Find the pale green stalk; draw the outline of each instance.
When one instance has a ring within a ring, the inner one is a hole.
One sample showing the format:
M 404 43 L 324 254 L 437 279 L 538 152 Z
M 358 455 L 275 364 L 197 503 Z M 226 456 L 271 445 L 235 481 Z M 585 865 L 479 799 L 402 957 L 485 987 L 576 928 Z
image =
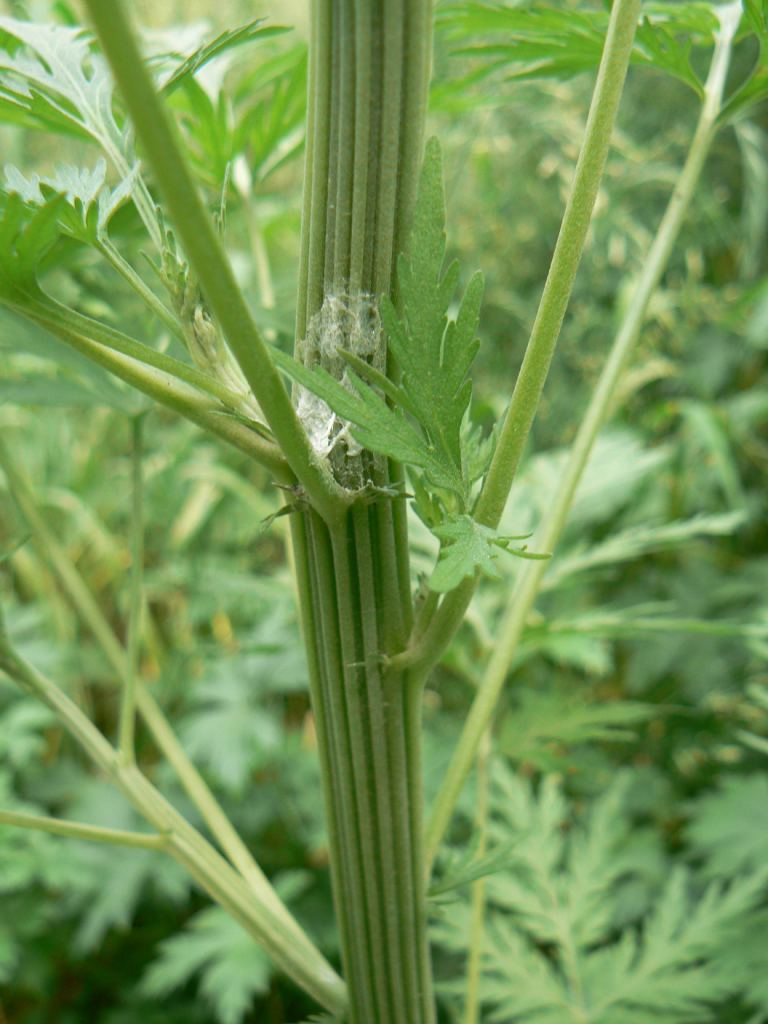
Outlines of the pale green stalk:
M 184 343 L 185 339 L 182 327 L 177 317 L 164 304 L 122 255 L 108 237 L 100 237 L 98 243 L 98 247 L 105 257 L 115 269 L 170 332 L 174 336 Z
M 136 340 L 126 334 L 66 306 L 42 292 L 28 294 L 16 302 L 10 301 L 6 303 L 9 308 L 43 327 L 62 340 L 66 340 L 65 332 L 83 337 L 108 349 L 123 355 L 198 389 L 205 395 L 218 399 L 223 406 L 229 409 L 237 409 L 241 398 L 215 378 L 199 369 Z
M 289 465 L 318 510 L 329 522 L 337 518 L 344 504 L 343 493 L 325 467 L 316 458 L 273 361 L 268 346 L 254 322 L 213 223 L 197 191 L 172 123 L 154 88 L 120 0 L 84 0 L 121 92 L 135 129 L 173 222 L 214 316 L 222 328 L 231 349 Z
M 546 624 L 546 632 L 551 633 L 585 633 L 601 635 L 632 636 L 641 633 L 672 633 L 763 640 L 768 639 L 768 623 L 741 623 L 729 621 L 709 621 L 701 619 L 680 617 L 646 617 L 618 618 L 591 616 L 583 622 L 551 621 Z
M 0 810 L 0 826 L 8 826 L 47 833 L 68 838 L 100 842 L 133 848 L 165 851 L 168 846 L 167 838 L 159 834 L 146 834 L 102 827 L 20 812 Z
M 581 148 L 569 197 L 536 317 L 492 461 L 474 512 L 474 518 L 484 525 L 496 527 L 500 519 L 530 431 L 556 346 L 587 237 L 591 217 L 604 169 L 629 63 L 640 10 L 640 0 L 616 0 L 613 7 Z M 428 605 L 417 625 L 408 648 L 395 659 L 396 663 L 426 672 L 437 662 L 461 623 L 471 600 L 477 581 L 473 578 L 466 580 L 443 599 L 437 611 Z
M 471 913 L 468 946 L 467 985 L 464 1014 L 464 1024 L 479 1024 L 481 1004 L 481 972 L 486 906 L 486 877 L 474 881 L 471 890 Z M 476 761 L 476 797 L 475 834 L 478 838 L 476 857 L 484 857 L 487 847 L 490 801 L 490 786 L 489 759 L 491 751 L 491 731 L 487 730 L 479 748 Z
M 635 288 L 630 304 L 576 436 L 554 497 L 532 543 L 536 550 L 553 551 L 562 532 L 580 480 L 600 429 L 609 411 L 619 380 L 639 336 L 651 298 L 665 270 L 699 180 L 704 163 L 717 130 L 724 84 L 740 12 L 740 3 L 721 8 L 721 25 L 706 85 L 701 113 L 686 159 Z M 470 772 L 481 738 L 491 722 L 510 667 L 535 600 L 548 563 L 529 561 L 524 564 L 497 631 L 498 638 L 431 813 L 427 831 L 427 866 L 430 870 L 463 786 Z
M 595 202 L 603 174 L 628 67 L 640 11 L 640 0 L 618 0 L 614 4 L 581 149 L 570 194 L 532 331 L 490 467 L 474 513 L 476 520 L 493 527 L 499 522 L 533 422 L 555 349 L 585 244 Z
M 53 711 L 66 729 L 93 762 L 124 794 L 133 806 L 166 840 L 168 852 L 188 870 L 198 883 L 238 921 L 270 956 L 276 965 L 324 1006 L 334 1012 L 340 1012 L 346 1005 L 346 995 L 343 983 L 322 956 L 284 916 L 258 898 L 231 866 L 165 799 L 133 764 L 126 764 L 119 751 L 113 748 L 93 724 L 63 691 L 26 662 L 14 649 L 0 622 L 0 668 L 23 689 Z
M 298 946 L 313 946 L 275 892 L 268 880 L 229 821 L 215 797 L 183 749 L 163 713 L 145 686 L 139 686 L 136 693 L 137 707 L 153 736 L 160 750 L 172 766 L 185 790 L 199 810 L 213 835 L 249 884 L 258 899 L 268 905 L 273 913 L 281 915 L 287 926 L 296 929 Z M 60 583 L 85 624 L 96 640 L 124 687 L 130 675 L 126 653 L 88 587 L 38 510 L 28 484 L 4 443 L 0 438 L 0 463 L 13 495 L 40 554 Z
M 8 307 L 47 330 L 57 338 L 151 398 L 243 451 L 272 471 L 278 480 L 288 484 L 293 478 L 279 449 L 245 421 L 233 413 L 240 403 L 240 398 L 199 370 L 153 349 L 125 335 L 51 301 L 30 301 Z
M 132 419 L 131 477 L 132 481 L 131 550 L 130 600 L 126 657 L 126 673 L 123 685 L 119 724 L 119 747 L 121 755 L 127 764 L 135 763 L 135 727 L 137 696 L 139 685 L 143 591 L 144 526 L 143 489 L 143 413 Z

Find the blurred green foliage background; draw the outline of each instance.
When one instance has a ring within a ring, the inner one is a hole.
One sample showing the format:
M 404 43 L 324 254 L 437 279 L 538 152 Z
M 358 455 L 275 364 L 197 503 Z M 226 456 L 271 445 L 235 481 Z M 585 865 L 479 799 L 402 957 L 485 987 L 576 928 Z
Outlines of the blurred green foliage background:
M 764 105 L 719 134 L 683 234 L 579 496 L 569 528 L 512 673 L 498 721 L 493 820 L 501 843 L 521 836 L 560 887 L 562 916 L 584 958 L 669 905 L 696 907 L 707 883 L 743 884 L 768 866 L 768 640 L 768 522 L 765 515 L 768 460 L 768 110 Z M 264 472 L 164 411 L 153 410 L 146 428 L 148 630 L 141 671 L 236 824 L 288 903 L 332 958 L 336 953 L 314 736 L 281 520 L 263 526 L 282 501 Z M 272 971 L 261 953 L 160 854 L 109 849 L 0 827 L 0 1020 L 10 1024 L 227 1024 L 296 1022 L 312 1010 L 303 996 Z M 438 30 L 430 128 L 441 137 L 446 165 L 450 248 L 467 271 L 480 266 L 488 276 L 475 392 L 478 417 L 488 426 L 503 411 L 538 301 L 583 129 L 592 76 L 515 83 L 499 75 L 456 86 L 472 62 L 455 54 L 456 36 Z M 32 481 L 42 509 L 119 632 L 125 629 L 130 502 L 130 421 L 142 402 L 49 339 L 0 311 L 0 429 Z M 216 209 L 227 163 L 238 156 L 227 196 L 227 247 L 259 319 L 275 341 L 290 346 L 298 251 L 307 4 L 272 4 L 274 18 L 297 31 L 234 52 L 204 75 L 209 105 L 175 96 L 176 112 L 211 207 Z M 534 526 L 556 479 L 562 447 L 571 439 L 687 149 L 696 115 L 696 97 L 682 82 L 636 67 L 630 77 L 589 243 L 525 468 L 508 505 L 504 526 L 517 535 Z M 10 629 L 31 660 L 62 683 L 110 736 L 116 727 L 117 693 L 107 665 L 37 555 L 0 478 L 0 552 L 15 550 L 0 567 L 3 602 Z M 89 766 L 47 713 L 0 678 L 0 804 L 118 827 L 135 827 L 132 813 Z M 693 1021 L 750 1024 L 768 1019 L 768 912 L 758 883 L 705 955 L 707 977 L 728 977 Z M 465 628 L 428 689 L 425 709 L 427 799 L 434 792 L 469 703 L 514 567 L 505 583 L 484 583 Z M 507 988 L 542 985 L 530 950 L 520 953 L 521 906 L 513 871 L 494 875 L 487 984 L 496 1021 L 529 1020 L 504 1009 Z M 57 291 L 81 309 L 157 343 L 158 327 L 95 255 L 81 252 L 54 270 Z M 134 5 L 156 50 L 201 18 L 209 31 L 237 25 L 271 6 L 221 0 L 142 0 Z M 467 901 L 462 889 L 455 900 L 435 902 L 436 958 L 446 1020 L 457 1019 Z M 50 169 L 58 160 L 94 161 L 81 144 L 0 126 L 3 160 L 26 171 Z M 142 732 L 140 755 L 153 780 L 196 821 L 195 812 Z M 470 784 L 443 868 L 448 874 L 471 846 L 473 791 Z M 5 1 L 0 11 L 18 17 L 69 18 L 66 4 Z M 729 623 L 733 636 L 667 629 L 664 617 Z M 121 245 L 137 256 L 143 239 L 126 210 L 116 226 Z M 426 570 L 435 553 L 432 539 L 413 521 L 414 560 Z M 585 867 L 564 840 L 580 835 L 593 854 Z M 664 887 L 678 869 L 687 871 L 684 896 Z M 547 933 L 532 929 L 536 948 L 547 953 Z M 734 75 L 754 55 L 737 49 Z

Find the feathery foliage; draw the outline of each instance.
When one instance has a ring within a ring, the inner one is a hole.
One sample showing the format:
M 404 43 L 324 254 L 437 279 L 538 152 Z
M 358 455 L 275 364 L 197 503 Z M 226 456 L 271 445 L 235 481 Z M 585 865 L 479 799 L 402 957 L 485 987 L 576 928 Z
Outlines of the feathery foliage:
M 489 913 L 482 962 L 482 999 L 490 1021 L 609 1024 L 639 1024 L 652 1016 L 670 1023 L 717 1020 L 724 1000 L 739 992 L 739 979 L 720 968 L 720 950 L 762 901 L 768 879 L 763 867 L 729 881 L 704 881 L 682 868 L 667 873 L 661 845 L 652 834 L 638 828 L 631 813 L 631 776 L 619 777 L 593 804 L 586 818 L 573 814 L 556 779 L 545 776 L 538 791 L 496 761 L 491 809 L 491 836 L 496 844 L 510 844 L 506 865 L 487 878 Z M 436 940 L 452 944 L 452 928 L 467 926 L 460 907 L 452 922 L 447 916 L 436 922 Z M 450 980 L 443 985 L 448 997 L 462 988 Z

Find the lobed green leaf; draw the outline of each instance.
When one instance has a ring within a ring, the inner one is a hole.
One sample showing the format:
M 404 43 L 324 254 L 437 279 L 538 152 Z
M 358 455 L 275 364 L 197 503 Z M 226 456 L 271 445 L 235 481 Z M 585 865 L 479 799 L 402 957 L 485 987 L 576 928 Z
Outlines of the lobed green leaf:
M 479 572 L 489 576 L 499 578 L 500 574 L 495 564 L 499 551 L 504 550 L 525 559 L 547 559 L 549 555 L 529 552 L 525 547 L 511 547 L 511 541 L 525 538 L 500 535 L 497 531 L 476 522 L 467 514 L 448 519 L 434 528 L 434 532 L 443 543 L 439 560 L 429 580 L 429 589 L 441 593 L 454 589 L 467 577 Z

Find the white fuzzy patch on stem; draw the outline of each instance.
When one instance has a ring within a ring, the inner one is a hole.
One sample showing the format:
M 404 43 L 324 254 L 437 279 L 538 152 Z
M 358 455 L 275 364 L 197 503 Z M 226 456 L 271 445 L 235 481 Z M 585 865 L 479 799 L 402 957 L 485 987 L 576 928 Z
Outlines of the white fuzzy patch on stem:
M 385 359 L 384 343 L 377 302 L 371 293 L 360 293 L 356 295 L 328 293 L 322 305 L 309 322 L 306 336 L 298 350 L 306 365 L 320 365 L 351 390 L 353 386 L 348 383 L 347 364 L 340 352 L 348 351 L 382 369 Z M 305 389 L 299 388 L 297 413 L 307 432 L 315 452 L 322 457 L 328 457 L 333 450 L 343 443 L 347 456 L 358 456 L 363 448 L 351 435 L 349 422 L 337 416 L 323 400 Z

